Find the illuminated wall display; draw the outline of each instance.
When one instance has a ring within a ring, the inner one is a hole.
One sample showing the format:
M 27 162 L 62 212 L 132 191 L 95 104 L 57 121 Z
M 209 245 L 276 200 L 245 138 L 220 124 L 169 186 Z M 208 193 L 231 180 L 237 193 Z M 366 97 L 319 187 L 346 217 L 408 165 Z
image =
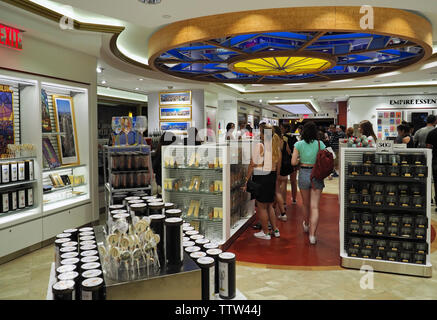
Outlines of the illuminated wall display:
M 15 28 L 0 24 L 0 45 L 1 45 L 18 50 L 22 50 L 22 44 L 21 31 Z

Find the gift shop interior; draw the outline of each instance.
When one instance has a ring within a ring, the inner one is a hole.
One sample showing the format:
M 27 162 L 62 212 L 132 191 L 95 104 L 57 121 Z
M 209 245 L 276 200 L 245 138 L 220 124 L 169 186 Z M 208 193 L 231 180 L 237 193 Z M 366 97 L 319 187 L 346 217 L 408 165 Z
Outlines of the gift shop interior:
M 436 215 L 437 151 L 437 32 L 437 9 L 431 0 L 404 1 L 322 1 L 250 0 L 215 2 L 195 0 L 92 0 L 0 0 L 0 299 L 9 300 L 368 300 L 437 299 L 437 269 Z

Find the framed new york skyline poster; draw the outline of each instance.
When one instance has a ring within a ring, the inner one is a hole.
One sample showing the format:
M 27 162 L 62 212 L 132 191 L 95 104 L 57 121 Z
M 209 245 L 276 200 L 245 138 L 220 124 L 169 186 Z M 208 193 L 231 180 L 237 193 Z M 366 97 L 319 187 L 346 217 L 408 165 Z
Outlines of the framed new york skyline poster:
M 170 131 L 176 134 L 187 134 L 188 129 L 191 127 L 191 121 L 179 122 L 174 121 L 171 121 L 167 122 L 160 122 L 160 130 L 163 131 Z
M 162 105 L 191 105 L 192 100 L 191 91 L 182 91 L 178 92 L 163 92 L 159 93 L 159 104 Z
M 13 99 L 13 91 L 10 90 L 8 86 L 0 86 L 0 154 L 6 154 L 8 144 L 15 144 L 14 125 Z
M 168 106 L 170 107 L 160 107 L 160 120 L 191 120 L 192 116 L 192 110 L 191 106 L 176 106 L 172 107 Z
M 53 106 L 55 114 L 56 130 L 62 135 L 58 135 L 58 144 L 60 159 L 62 165 L 72 165 L 80 163 L 79 152 L 78 148 L 76 127 L 73 100 L 72 98 L 67 96 L 53 95 Z

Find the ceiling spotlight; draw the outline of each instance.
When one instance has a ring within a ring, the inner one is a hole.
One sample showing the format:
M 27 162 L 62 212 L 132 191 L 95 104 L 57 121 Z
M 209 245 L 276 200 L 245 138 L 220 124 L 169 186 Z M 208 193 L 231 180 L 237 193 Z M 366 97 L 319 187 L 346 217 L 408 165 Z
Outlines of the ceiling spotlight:
M 139 90 L 139 88 L 135 88 L 135 90 Z
M 103 81 L 102 79 L 101 84 L 106 84 L 107 83 L 104 79 Z
M 104 69 L 100 67 L 97 67 L 96 70 L 97 73 L 102 73 Z
M 140 81 L 141 81 L 145 80 L 142 78 L 137 79 Z

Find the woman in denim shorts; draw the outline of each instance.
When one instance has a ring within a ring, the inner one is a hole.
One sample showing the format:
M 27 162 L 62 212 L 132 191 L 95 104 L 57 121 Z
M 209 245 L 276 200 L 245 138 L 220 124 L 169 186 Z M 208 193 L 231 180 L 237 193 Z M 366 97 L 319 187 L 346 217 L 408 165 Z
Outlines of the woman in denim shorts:
M 317 139 L 318 130 L 314 122 L 309 122 L 304 125 L 300 141 L 295 144 L 292 159 L 292 165 L 296 166 L 300 165 L 298 181 L 298 185 L 302 196 L 304 209 L 304 217 L 303 226 L 304 232 L 309 233 L 309 240 L 311 244 L 316 244 L 317 240 L 315 235 L 317 230 L 319 215 L 319 204 L 322 191 L 325 186 L 323 181 L 313 178 L 311 182 L 311 175 L 312 169 L 316 161 L 318 151 L 326 148 L 325 144 Z

